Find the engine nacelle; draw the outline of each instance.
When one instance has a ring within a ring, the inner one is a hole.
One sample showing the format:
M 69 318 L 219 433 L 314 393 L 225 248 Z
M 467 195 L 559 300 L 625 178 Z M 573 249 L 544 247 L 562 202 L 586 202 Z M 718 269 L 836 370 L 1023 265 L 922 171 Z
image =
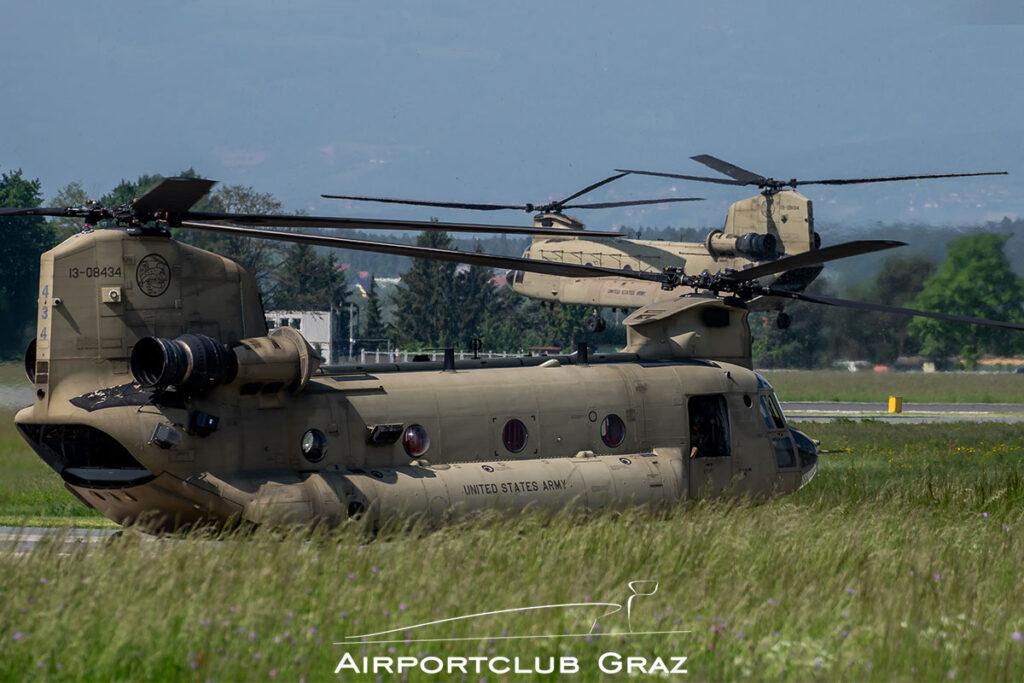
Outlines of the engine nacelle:
M 742 256 L 761 261 L 774 259 L 779 256 L 777 238 L 771 234 L 753 232 L 741 235 L 726 234 L 721 230 L 713 230 L 706 238 L 705 245 L 709 252 L 716 257 L 727 257 Z
M 304 388 L 319 365 L 319 358 L 301 334 L 293 328 L 281 326 L 267 336 L 241 340 L 236 346 L 230 347 L 204 335 L 186 334 L 174 339 L 147 337 L 140 340 L 133 349 L 130 361 L 131 373 L 141 385 L 158 389 L 174 388 L 186 394 L 199 395 L 223 385 L 237 386 L 242 394 L 275 393 L 284 389 L 296 394 Z

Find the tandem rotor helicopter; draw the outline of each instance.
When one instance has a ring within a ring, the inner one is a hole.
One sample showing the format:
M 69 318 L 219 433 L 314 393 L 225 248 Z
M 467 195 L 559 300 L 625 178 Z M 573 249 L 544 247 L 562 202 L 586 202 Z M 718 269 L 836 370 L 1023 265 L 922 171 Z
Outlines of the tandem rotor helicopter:
M 735 270 L 820 248 L 822 240 L 815 231 L 811 200 L 794 190 L 800 185 L 840 185 L 1007 174 L 1003 172 L 927 174 L 859 178 L 782 181 L 766 177 L 706 154 L 690 158 L 727 176 L 719 178 L 625 169 L 566 198 L 542 204 L 488 204 L 429 201 L 331 194 L 321 195 L 328 198 L 486 211 L 513 209 L 534 213 L 534 227 L 564 227 L 563 234 L 537 233 L 523 256 L 534 259 L 657 273 L 667 267 L 680 268 L 689 274 Z M 711 230 L 702 243 L 603 237 L 584 228 L 581 221 L 562 212 L 566 209 L 594 209 L 698 200 L 694 197 L 582 204 L 568 204 L 580 196 L 630 174 L 664 177 L 719 184 L 757 187 L 760 194 L 731 204 L 723 229 Z M 624 277 L 562 277 L 520 270 L 510 274 L 510 286 L 518 293 L 538 300 L 590 306 L 594 309 L 586 324 L 590 333 L 606 328 L 599 309 L 605 307 L 626 311 L 676 296 L 672 291 L 646 285 Z M 773 273 L 767 285 L 803 292 L 822 270 L 820 263 L 809 267 Z M 753 310 L 776 310 L 778 328 L 787 329 L 791 321 L 780 300 L 761 299 L 752 304 Z
M 816 475 L 818 452 L 814 441 L 788 424 L 770 384 L 751 368 L 747 302 L 760 296 L 915 315 L 1022 330 L 1023 325 L 814 296 L 761 284 L 761 278 L 901 245 L 894 241 L 860 241 L 813 249 L 741 270 L 687 275 L 679 265 L 653 272 L 389 244 L 267 229 L 288 226 L 345 226 L 502 232 L 503 226 L 191 212 L 214 183 L 196 179 L 166 179 L 129 205 L 0 209 L 0 216 L 38 215 L 82 218 L 86 229 L 41 255 L 37 331 L 24 360 L 36 398 L 14 418 L 19 432 L 81 502 L 122 525 L 140 521 L 156 532 L 200 523 L 233 524 L 343 523 L 355 518 L 373 526 L 399 514 L 441 520 L 485 509 L 510 511 L 578 505 L 593 509 L 670 504 L 683 499 L 732 494 L 764 497 L 794 492 Z M 234 261 L 170 238 L 169 227 L 437 259 L 567 278 L 619 278 L 669 292 L 682 288 L 688 292 L 642 306 L 626 319 L 627 345 L 620 353 L 590 355 L 583 344 L 574 355 L 456 361 L 450 348 L 444 361 L 325 366 L 298 330 L 282 326 L 268 333 L 254 277 Z M 102 220 L 113 224 L 110 229 L 91 229 Z

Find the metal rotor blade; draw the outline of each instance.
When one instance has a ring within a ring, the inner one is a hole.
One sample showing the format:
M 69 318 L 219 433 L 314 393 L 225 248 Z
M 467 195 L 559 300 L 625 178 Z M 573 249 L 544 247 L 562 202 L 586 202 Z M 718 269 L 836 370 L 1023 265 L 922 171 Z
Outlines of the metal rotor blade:
M 596 203 L 569 205 L 561 207 L 567 209 L 613 208 L 617 207 L 646 205 L 681 202 L 698 201 L 702 201 L 704 198 L 668 198 L 664 199 L 640 200 Z
M 823 185 L 841 185 L 865 183 L 886 182 L 923 179 L 984 176 L 999 175 L 1008 175 L 1006 171 L 1000 172 L 978 172 L 966 173 L 932 174 L 912 175 L 881 177 L 846 179 L 833 179 L 811 180 L 805 181 L 799 179 L 795 184 L 802 185 L 818 184 Z
M 621 178 L 627 174 L 624 172 L 620 172 L 615 175 L 606 178 L 590 185 L 585 188 L 554 203 L 562 208 L 568 202 L 592 191 L 606 184 Z
M 499 256 L 474 252 L 463 252 L 452 250 L 297 233 L 291 233 L 183 220 L 180 227 L 248 237 L 397 255 L 415 258 L 426 258 L 503 269 L 512 269 L 566 277 L 606 277 L 627 278 L 659 282 L 663 279 L 661 273 L 649 273 L 641 271 L 623 271 L 609 268 L 561 263 L 517 257 Z
M 767 181 L 768 179 L 760 175 L 739 167 L 710 155 L 703 154 L 690 157 L 692 160 L 696 161 L 745 184 L 752 185 L 759 185 Z
M 843 243 L 782 258 L 747 269 L 721 275 L 723 280 L 733 283 L 745 282 L 769 275 L 822 264 L 830 261 L 907 245 L 903 242 L 887 240 L 862 240 Z
M 1012 323 L 987 319 L 934 312 L 866 302 L 860 302 L 797 292 L 779 291 L 769 289 L 764 295 L 833 306 L 895 314 L 923 317 L 1002 328 L 1018 330 L 1024 330 L 1024 324 Z
M 0 208 L 0 216 L 39 216 L 64 217 L 69 215 L 69 209 L 66 207 L 40 207 L 36 208 Z
M 204 179 L 182 178 L 165 178 L 143 195 L 134 201 L 132 206 L 136 213 L 144 216 L 157 211 L 179 214 L 186 211 L 205 196 L 217 181 Z
M 543 203 L 507 204 L 452 202 L 447 202 L 424 200 L 409 200 L 405 199 L 329 194 L 321 194 L 323 198 L 345 199 L 357 201 L 367 201 L 400 204 L 486 211 L 499 210 L 521 210 L 531 213 L 535 211 L 546 212 L 557 212 L 566 207 L 568 202 L 622 177 L 628 173 L 621 172 L 590 185 L 562 199 Z M 596 205 L 579 205 L 575 208 L 603 208 Z
M 210 221 L 215 220 L 229 221 L 248 226 L 323 228 L 341 228 L 365 230 L 438 230 L 467 233 L 562 236 L 571 235 L 583 235 L 595 237 L 624 237 L 622 232 L 589 230 L 581 231 L 562 228 L 532 227 L 445 222 L 312 216 L 271 214 L 244 214 L 209 212 L 185 212 L 181 217 L 183 221 L 188 220 Z
M 668 173 L 637 170 L 619 169 L 615 170 L 629 174 L 646 175 L 651 176 L 673 178 L 729 185 L 748 185 L 749 183 L 728 179 L 696 176 Z
M 526 205 L 508 205 L 481 203 L 446 202 L 422 200 L 411 200 L 391 198 L 328 194 L 321 194 L 322 198 L 342 199 L 358 201 L 363 201 L 409 205 L 425 206 L 486 211 L 495 210 L 507 210 L 512 209 L 525 210 Z

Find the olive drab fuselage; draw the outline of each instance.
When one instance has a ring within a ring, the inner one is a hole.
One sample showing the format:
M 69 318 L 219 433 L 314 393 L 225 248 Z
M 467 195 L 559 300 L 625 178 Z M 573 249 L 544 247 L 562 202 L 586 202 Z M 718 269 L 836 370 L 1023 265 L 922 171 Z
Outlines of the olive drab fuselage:
M 569 217 L 555 214 L 540 215 L 534 220 L 537 225 L 565 225 L 566 237 L 536 236 L 524 256 L 535 259 L 659 273 L 666 267 L 683 267 L 686 274 L 698 274 L 706 270 L 716 272 L 728 269 L 740 270 L 744 267 L 770 259 L 764 254 L 736 249 L 737 238 L 750 235 L 771 235 L 777 246 L 776 254 L 796 255 L 816 247 L 811 200 L 796 192 L 788 190 L 769 194 L 761 194 L 730 205 L 724 229 L 712 231 L 703 242 L 684 242 L 615 238 L 592 238 L 578 229 L 581 223 Z M 655 282 L 616 278 L 569 278 L 515 270 L 509 284 L 516 292 L 535 299 L 593 306 L 633 309 L 647 304 L 677 297 L 679 293 L 664 290 Z M 809 271 L 802 274 L 801 290 L 818 273 Z
M 318 368 L 316 356 L 298 332 L 278 330 L 268 336 L 254 279 L 233 261 L 162 236 L 134 236 L 117 229 L 78 234 L 42 256 L 37 335 L 26 364 L 36 388 L 36 402 L 15 417 L 20 431 L 78 499 L 121 524 L 143 519 L 157 529 L 198 522 L 302 523 L 319 519 L 335 525 L 355 516 L 376 522 L 402 513 L 439 519 L 476 510 L 578 505 L 594 508 L 673 503 L 682 499 L 730 493 L 760 497 L 795 491 L 814 475 L 817 455 L 812 443 L 785 423 L 770 386 L 750 369 L 747 308 L 709 297 L 683 297 L 638 311 L 628 319 L 628 347 L 614 358 L 522 360 L 523 367 L 492 367 L 468 361 L 448 370 L 416 363 Z

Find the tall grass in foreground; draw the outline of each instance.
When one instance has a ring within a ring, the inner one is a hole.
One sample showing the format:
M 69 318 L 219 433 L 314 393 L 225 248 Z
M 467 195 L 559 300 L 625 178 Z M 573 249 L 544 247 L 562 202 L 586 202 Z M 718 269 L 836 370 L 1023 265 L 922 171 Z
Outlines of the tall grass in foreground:
M 356 655 L 521 656 L 528 666 L 535 657 L 574 655 L 580 660 L 579 680 L 598 679 L 597 658 L 609 649 L 627 656 L 687 655 L 690 679 L 886 680 L 1021 680 L 1024 676 L 1024 433 L 1015 425 L 899 425 L 839 423 L 807 427 L 827 447 L 852 451 L 823 455 L 820 476 L 795 496 L 756 506 L 741 501 L 687 505 L 660 512 L 487 518 L 426 532 L 420 529 L 388 531 L 371 541 L 355 526 L 334 531 L 150 541 L 131 531 L 111 544 L 76 549 L 53 544 L 26 556 L 0 554 L 0 678 L 14 680 L 182 679 L 191 680 L 334 680 L 334 669 L 345 650 Z M 395 644 L 333 646 L 345 637 L 459 615 L 518 606 L 593 601 L 625 603 L 629 580 L 658 580 L 657 594 L 634 601 L 631 620 L 586 608 L 477 620 L 471 624 L 398 632 Z M 597 617 L 603 632 L 685 630 L 691 633 L 657 636 L 501 640 L 488 637 L 587 632 Z M 471 640 L 417 643 L 405 639 L 453 636 Z M 448 679 L 414 673 L 410 680 Z M 348 673 L 345 680 L 373 679 Z

